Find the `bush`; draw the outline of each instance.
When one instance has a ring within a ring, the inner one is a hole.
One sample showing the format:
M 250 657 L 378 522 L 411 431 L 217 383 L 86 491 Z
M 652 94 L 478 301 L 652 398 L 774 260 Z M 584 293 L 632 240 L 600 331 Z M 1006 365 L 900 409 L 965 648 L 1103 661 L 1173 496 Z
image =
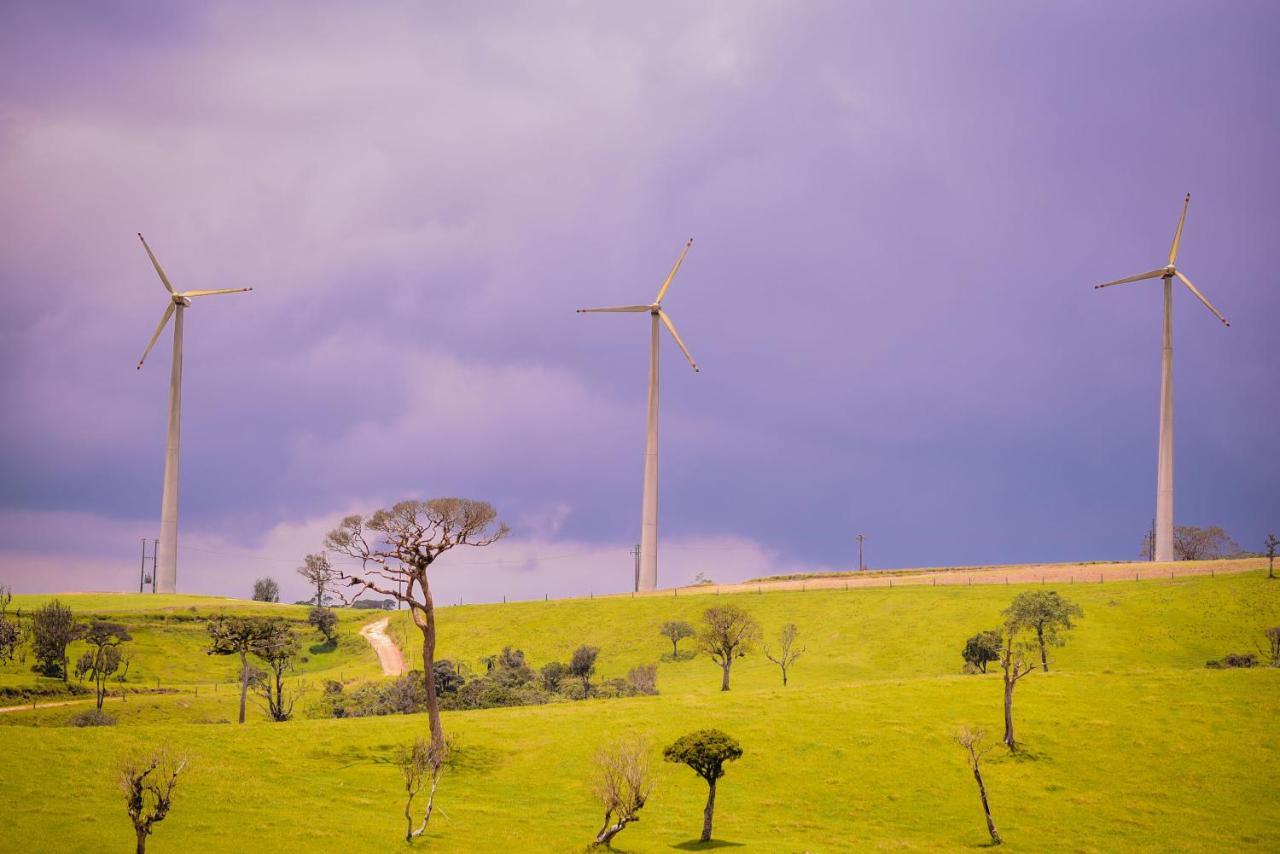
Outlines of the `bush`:
M 111 726 L 116 724 L 116 718 L 109 714 L 96 708 L 92 708 L 75 714 L 68 721 L 68 725 L 75 727 L 86 727 Z
M 626 683 L 631 695 L 655 695 L 659 694 L 656 684 L 656 677 L 657 665 L 649 664 L 632 668 L 627 672 Z
M 1232 653 L 1225 656 L 1220 660 L 1213 660 L 1206 662 L 1206 667 L 1212 669 L 1243 668 L 1251 668 L 1258 665 L 1258 658 L 1254 653 L 1236 654 Z

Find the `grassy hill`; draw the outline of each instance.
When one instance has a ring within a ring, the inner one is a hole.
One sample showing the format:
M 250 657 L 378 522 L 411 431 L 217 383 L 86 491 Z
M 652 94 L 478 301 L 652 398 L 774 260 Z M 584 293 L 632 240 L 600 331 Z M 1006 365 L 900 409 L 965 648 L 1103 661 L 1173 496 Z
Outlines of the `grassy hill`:
M 535 668 L 585 643 L 600 647 L 599 673 L 610 678 L 639 663 L 658 662 L 660 696 L 445 714 L 445 726 L 460 742 L 460 764 L 441 783 L 441 808 L 423 847 L 449 851 L 579 851 L 600 824 L 587 781 L 592 754 L 612 734 L 639 733 L 653 742 L 657 786 L 639 822 L 617 838 L 619 849 L 640 852 L 694 847 L 706 787 L 688 769 L 655 761 L 662 746 L 688 730 L 715 725 L 738 737 L 747 753 L 728 770 L 717 797 L 716 839 L 758 851 L 951 850 L 980 846 L 987 840 L 972 780 L 951 735 L 960 724 L 983 725 L 998 738 L 1001 716 L 999 677 L 960 675 L 958 650 L 967 636 L 993 625 L 1020 585 L 724 593 L 754 613 L 770 637 L 786 622 L 797 623 L 807 650 L 783 690 L 776 668 L 757 654 L 735 664 L 732 692 L 720 693 L 718 669 L 704 657 L 673 661 L 656 627 L 666 619 L 696 620 L 716 594 L 520 603 L 441 608 L 439 654 L 483 670 L 482 659 L 508 644 L 523 649 Z M 1238 575 L 1050 585 L 1082 605 L 1086 614 L 1047 674 L 1036 673 L 1018 685 L 1016 715 L 1025 753 L 992 752 L 986 774 L 996 822 L 1012 851 L 1280 850 L 1279 670 L 1211 671 L 1203 663 L 1231 651 L 1250 651 L 1265 626 L 1280 624 L 1280 585 L 1253 571 Z M 7 805 L 0 850 L 101 851 L 129 846 L 133 837 L 110 771 L 117 758 L 133 745 L 163 741 L 193 752 L 195 765 L 171 816 L 156 831 L 151 850 L 393 850 L 400 847 L 400 782 L 391 751 L 426 729 L 424 716 L 236 724 L 198 723 L 233 718 L 232 662 L 202 653 L 203 625 L 187 616 L 234 608 L 274 608 L 301 618 L 305 609 L 188 597 L 123 596 L 69 601 L 74 608 L 117 616 L 134 631 L 147 679 L 183 690 L 174 695 L 129 697 L 122 726 L 88 730 L 49 726 L 36 733 L 24 723 L 58 724 L 70 708 L 0 714 L 0 800 Z M 375 678 L 377 662 L 354 631 L 377 615 L 348 611 L 337 651 L 311 656 L 302 678 Z M 11 669 L 0 675 L 9 684 L 33 677 Z

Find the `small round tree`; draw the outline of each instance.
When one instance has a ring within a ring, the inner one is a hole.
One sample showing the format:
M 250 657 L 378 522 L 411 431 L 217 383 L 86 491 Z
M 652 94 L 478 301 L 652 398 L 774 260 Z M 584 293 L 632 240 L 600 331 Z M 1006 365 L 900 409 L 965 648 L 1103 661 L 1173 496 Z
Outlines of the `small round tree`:
M 678 644 L 680 640 L 696 636 L 696 629 L 686 621 L 668 621 L 663 623 L 660 629 L 660 635 L 668 639 L 673 645 L 672 660 L 679 660 Z
M 979 672 L 986 673 L 988 663 L 1000 660 L 1002 638 L 999 629 L 981 632 L 969 638 L 966 642 L 961 654 L 967 666 L 967 672 Z
M 700 841 L 705 843 L 711 839 L 714 807 L 717 781 L 724 775 L 724 763 L 738 759 L 744 754 L 740 744 L 730 736 L 718 730 L 710 729 L 693 732 L 684 736 L 664 749 L 664 758 L 668 761 L 689 765 L 709 785 L 709 793 L 704 812 L 703 826 Z

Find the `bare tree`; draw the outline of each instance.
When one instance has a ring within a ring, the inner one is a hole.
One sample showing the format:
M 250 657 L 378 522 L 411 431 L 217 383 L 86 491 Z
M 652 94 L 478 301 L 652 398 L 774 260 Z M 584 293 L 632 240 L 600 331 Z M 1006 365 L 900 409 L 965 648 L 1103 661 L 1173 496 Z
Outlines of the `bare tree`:
M 340 580 L 340 572 L 332 567 L 325 553 L 305 555 L 304 565 L 296 570 L 298 574 L 305 578 L 316 591 L 314 604 L 318 607 L 323 607 L 327 597 L 341 602 L 341 597 L 336 590 L 336 586 Z
M 268 602 L 279 602 L 279 585 L 274 579 L 267 577 L 257 579 L 254 583 L 252 598 L 255 601 Z
M 1205 528 L 1194 526 L 1174 526 L 1174 545 L 1175 557 L 1180 560 L 1211 560 L 1226 557 L 1239 551 L 1239 546 L 1221 527 L 1215 525 Z
M 406 842 L 411 842 L 425 832 L 434 807 L 434 800 L 439 779 L 450 760 L 452 749 L 448 739 L 437 744 L 418 737 L 412 746 L 401 748 L 396 760 L 404 780 L 406 795 L 404 814 L 406 822 Z M 412 809 L 414 800 L 428 781 L 429 785 L 427 802 L 422 820 L 416 829 Z
M 136 854 L 144 854 L 147 837 L 153 832 L 153 826 L 165 819 L 170 811 L 178 778 L 188 765 L 188 756 L 181 754 L 174 754 L 162 748 L 147 755 L 129 757 L 119 765 L 119 785 L 125 796 L 127 810 L 134 827 L 136 836 Z
M 455 498 L 440 498 L 423 501 L 402 501 L 387 509 L 380 509 L 367 518 L 359 515 L 347 516 L 326 538 L 327 549 L 362 561 L 359 573 L 342 572 L 341 577 L 357 596 L 370 590 L 405 603 L 422 635 L 423 665 L 431 742 L 439 749 L 445 743 L 433 675 L 437 634 L 433 601 L 428 578 L 430 566 L 444 553 L 458 546 L 481 547 L 495 543 L 509 532 L 507 526 L 497 521 L 496 510 L 486 502 Z
M 647 745 L 643 740 L 636 738 L 621 738 L 600 749 L 595 758 L 595 777 L 593 781 L 593 792 L 605 811 L 602 825 L 593 842 L 593 847 L 611 847 L 611 840 L 630 823 L 639 820 L 639 812 L 644 806 L 652 788 Z
M 955 741 L 966 753 L 966 758 L 978 788 L 988 831 L 993 845 L 1002 845 L 1002 840 L 993 821 L 984 782 L 981 775 L 980 764 L 982 759 L 992 746 L 985 744 L 985 734 L 983 730 L 964 727 L 955 735 Z
M 793 624 L 786 624 L 781 631 L 777 657 L 772 652 L 767 644 L 764 648 L 765 657 L 780 667 L 783 687 L 788 685 L 788 669 L 805 651 L 807 647 L 801 646 L 796 649 L 795 644 L 798 634 L 798 627 Z
M 291 668 L 299 647 L 298 637 L 287 620 L 280 618 L 271 618 L 260 623 L 259 633 L 249 651 L 267 665 L 268 671 L 250 675 L 250 685 L 263 700 L 267 711 L 273 721 L 282 722 L 289 720 L 294 706 L 302 692 L 297 688 L 290 690 L 285 687 L 284 674 Z
M 1002 639 L 1000 657 L 1002 672 L 1004 695 L 1004 719 L 1005 727 L 1003 741 L 1012 752 L 1016 750 L 1012 712 L 1014 691 L 1016 683 L 1034 671 L 1034 664 L 1028 661 L 1026 656 L 1034 647 L 1034 643 L 1023 637 L 1029 628 L 1021 623 L 1009 621 L 1002 628 Z
M 1259 650 L 1265 660 L 1273 667 L 1280 667 L 1280 626 L 1276 626 L 1264 630 L 1264 636 L 1267 642 L 1266 648 L 1259 646 Z
M 1266 550 L 1266 555 L 1269 561 L 1269 568 L 1268 579 L 1275 579 L 1274 568 L 1274 562 L 1277 546 L 1280 546 L 1280 539 L 1273 533 L 1268 535 L 1265 542 Z
M 1073 628 L 1072 617 L 1083 618 L 1082 608 L 1053 591 L 1031 590 L 1018 594 L 1003 614 L 1008 621 L 1016 622 L 1035 632 L 1043 670 L 1048 673 L 1047 645 L 1062 645 L 1066 642 L 1061 633 Z
M 759 625 L 749 613 L 734 604 L 708 608 L 703 616 L 704 624 L 698 636 L 699 647 L 711 657 L 722 669 L 722 691 L 730 691 L 730 669 L 734 660 L 751 652 L 760 635 Z
M 660 629 L 660 635 L 671 641 L 673 645 L 673 660 L 679 660 L 678 644 L 680 640 L 696 636 L 696 629 L 686 621 L 668 621 L 663 623 Z
M 82 678 L 86 675 L 93 679 L 95 687 L 97 709 L 101 711 L 105 697 L 108 678 L 119 669 L 122 660 L 121 646 L 132 639 L 125 626 L 120 624 L 96 620 L 81 632 L 81 638 L 93 648 L 83 654 L 76 668 L 77 675 Z

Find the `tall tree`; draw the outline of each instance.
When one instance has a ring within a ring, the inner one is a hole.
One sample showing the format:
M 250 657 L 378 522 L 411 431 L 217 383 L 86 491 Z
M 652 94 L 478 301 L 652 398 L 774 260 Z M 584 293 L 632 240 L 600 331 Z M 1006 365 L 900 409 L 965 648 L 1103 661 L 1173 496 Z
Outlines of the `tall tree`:
M 1009 620 L 1002 628 L 1000 662 L 1002 670 L 1004 705 L 1004 733 L 1003 742 L 1012 751 L 1016 750 L 1013 719 L 1013 701 L 1016 684 L 1034 671 L 1034 664 L 1028 661 L 1026 656 L 1035 643 L 1028 638 L 1029 629 L 1025 624 Z
M 210 618 L 206 627 L 211 641 L 206 653 L 212 655 L 239 655 L 241 667 L 241 681 L 239 711 L 239 723 L 244 724 L 246 716 L 246 702 L 252 668 L 249 663 L 248 657 L 264 634 L 266 622 L 261 618 L 243 617 L 218 614 Z
M 175 755 L 161 748 L 149 754 L 127 758 L 119 767 L 119 785 L 125 796 L 127 810 L 135 830 L 136 840 L 136 854 L 144 854 L 147 837 L 153 832 L 153 827 L 166 818 L 171 809 L 178 778 L 186 768 L 188 760 L 185 755 Z
M 51 676 L 61 676 L 64 682 L 68 681 L 67 646 L 79 637 L 81 626 L 76 623 L 72 609 L 55 598 L 32 613 L 30 629 L 34 654 L 42 672 Z
M 1268 535 L 1265 542 L 1266 550 L 1266 555 L 1269 561 L 1269 568 L 1268 579 L 1275 579 L 1274 568 L 1274 562 L 1277 546 L 1280 546 L 1280 539 L 1273 533 Z
M 1065 643 L 1064 632 L 1073 628 L 1072 618 L 1082 618 L 1083 612 L 1080 606 L 1067 600 L 1056 592 L 1033 590 L 1020 593 L 1003 613 L 1007 621 L 1014 622 L 1031 630 L 1035 633 L 1043 671 L 1048 673 L 1047 645 L 1061 646 Z
M 698 636 L 699 647 L 711 657 L 722 669 L 722 691 L 730 691 L 730 671 L 733 661 L 750 653 L 760 636 L 760 628 L 756 621 L 748 612 L 736 605 L 723 605 L 707 609 L 703 616 L 703 625 Z
M 707 842 L 711 839 L 717 781 L 724 775 L 724 763 L 738 760 L 743 754 L 742 748 L 736 740 L 719 730 L 709 729 L 694 732 L 683 736 L 664 750 L 664 757 L 667 761 L 685 764 L 692 768 L 709 786 L 708 798 L 704 809 L 703 824 L 700 841 Z
M 798 635 L 798 627 L 793 624 L 786 624 L 780 632 L 778 651 L 776 657 L 767 644 L 764 648 L 766 658 L 780 667 L 783 687 L 788 685 L 788 671 L 791 666 L 806 650 L 805 646 L 796 647 L 796 642 Z
M 955 738 L 958 745 L 965 751 L 967 761 L 978 788 L 987 828 L 993 845 L 1001 845 L 1002 841 L 992 817 L 985 786 L 981 773 L 981 760 L 990 749 L 985 743 L 985 734 L 983 730 L 964 727 L 957 734 Z
M 333 568 L 325 553 L 305 555 L 304 565 L 296 570 L 298 574 L 305 578 L 315 590 L 314 604 L 318 607 L 323 607 L 327 598 L 340 599 L 335 588 L 340 579 L 340 573 Z
M 679 641 L 686 638 L 694 637 L 696 632 L 692 625 L 684 621 L 665 621 L 660 628 L 660 635 L 671 641 L 673 645 L 673 659 L 678 660 L 679 656 L 678 645 Z
M 437 634 L 434 607 L 429 581 L 429 569 L 441 555 L 457 547 L 484 547 L 497 541 L 508 533 L 507 525 L 498 522 L 495 509 L 486 502 L 457 498 L 440 498 L 423 501 L 403 501 L 365 517 L 358 515 L 347 516 L 326 538 L 326 546 L 332 551 L 361 560 L 361 571 L 350 573 L 343 571 L 341 577 L 357 596 L 370 590 L 405 603 L 422 635 L 423 671 L 426 687 L 429 725 L 433 747 L 443 749 L 444 735 L 440 720 L 439 701 L 433 678 Z
M 124 625 L 106 621 L 94 620 L 81 631 L 81 639 L 92 647 L 84 653 L 77 666 L 77 675 L 88 675 L 94 680 L 97 708 L 101 712 L 105 697 L 107 679 L 118 670 L 122 661 L 121 646 L 133 639 Z

